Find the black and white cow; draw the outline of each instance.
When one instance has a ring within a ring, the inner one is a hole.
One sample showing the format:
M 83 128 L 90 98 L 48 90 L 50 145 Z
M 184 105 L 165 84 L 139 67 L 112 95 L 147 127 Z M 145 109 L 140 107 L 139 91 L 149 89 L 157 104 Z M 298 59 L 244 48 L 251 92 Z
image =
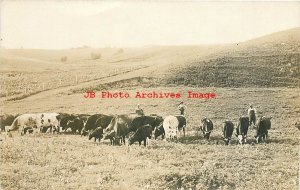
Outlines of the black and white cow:
M 239 122 L 237 127 L 236 130 L 236 135 L 238 139 L 238 143 L 241 144 L 245 144 L 247 142 L 246 138 L 247 140 L 247 135 L 249 127 L 249 117 L 247 116 L 243 116 L 239 118 Z
M 201 125 L 200 129 L 202 132 L 204 136 L 204 138 L 207 138 L 205 139 L 209 140 L 211 132 L 213 131 L 213 123 L 210 119 L 206 118 L 205 118 L 201 120 L 202 125 Z

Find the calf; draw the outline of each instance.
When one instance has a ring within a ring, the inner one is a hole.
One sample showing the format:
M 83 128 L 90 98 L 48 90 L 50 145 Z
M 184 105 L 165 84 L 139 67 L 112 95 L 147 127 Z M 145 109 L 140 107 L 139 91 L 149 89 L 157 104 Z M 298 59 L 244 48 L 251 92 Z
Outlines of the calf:
M 245 144 L 246 142 L 247 135 L 249 126 L 249 117 L 247 116 L 243 116 L 239 118 L 239 122 L 237 127 L 236 130 L 236 135 L 238 138 L 238 143 L 241 144 Z
M 256 143 L 263 142 L 261 141 L 265 142 L 265 140 L 268 136 L 268 131 L 271 127 L 271 118 L 268 118 L 263 116 L 262 119 L 261 117 L 258 123 L 258 126 L 255 137 L 256 139 Z
M 224 141 L 226 145 L 228 145 L 231 139 L 233 133 L 234 127 L 233 123 L 230 121 L 225 121 L 224 124 L 223 131 Z
M 108 132 L 103 135 L 102 141 L 108 139 L 110 140 L 111 145 L 116 145 L 117 144 L 116 141 L 117 137 L 116 139 L 116 132 L 113 130 L 112 130 Z
M 146 142 L 147 136 L 150 140 L 151 139 L 152 129 L 151 125 L 147 124 L 148 125 L 144 125 L 140 127 L 139 127 L 132 137 L 129 138 L 129 145 L 132 145 L 134 142 L 138 141 L 140 146 L 142 141 L 144 142 L 144 146 L 146 146 Z
M 208 140 L 209 140 L 211 132 L 213 131 L 213 124 L 211 120 L 206 118 L 205 118 L 201 120 L 202 125 L 201 125 L 200 129 L 203 133 L 205 139 L 206 138 Z
M 101 127 L 97 127 L 97 128 L 90 132 L 89 135 L 89 140 L 93 138 L 94 138 L 95 143 L 98 138 L 99 143 L 100 141 L 100 140 L 103 136 L 103 128 Z

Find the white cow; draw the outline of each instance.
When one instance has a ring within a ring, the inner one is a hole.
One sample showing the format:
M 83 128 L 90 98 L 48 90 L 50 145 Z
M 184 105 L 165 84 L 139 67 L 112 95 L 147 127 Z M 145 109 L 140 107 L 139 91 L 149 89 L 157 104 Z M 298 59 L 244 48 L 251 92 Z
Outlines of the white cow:
M 21 134 L 25 133 L 28 129 L 39 129 L 41 130 L 43 128 L 57 128 L 58 126 L 58 121 L 56 117 L 56 116 L 60 115 L 56 113 L 39 113 L 37 114 L 23 114 L 19 116 L 16 118 L 15 119 L 10 127 L 9 131 L 14 131 L 18 130 L 21 131 Z
M 168 116 L 164 119 L 163 123 L 163 127 L 165 132 L 165 135 L 166 139 L 172 139 L 177 138 L 178 127 L 179 123 L 178 119 L 174 116 Z

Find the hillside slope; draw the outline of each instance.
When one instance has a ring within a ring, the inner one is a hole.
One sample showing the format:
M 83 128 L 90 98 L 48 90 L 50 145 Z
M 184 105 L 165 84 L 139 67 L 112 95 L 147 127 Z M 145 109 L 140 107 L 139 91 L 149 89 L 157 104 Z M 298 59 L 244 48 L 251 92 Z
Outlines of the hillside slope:
M 172 84 L 177 84 L 204 86 L 235 87 L 247 87 L 251 86 L 262 87 L 275 87 L 284 86 L 295 87 L 300 86 L 300 28 L 297 28 L 279 32 L 241 43 L 237 44 L 212 55 L 209 59 L 203 60 L 197 60 L 186 65 L 186 67 L 179 67 L 173 70 L 173 75 L 167 79 L 167 83 Z

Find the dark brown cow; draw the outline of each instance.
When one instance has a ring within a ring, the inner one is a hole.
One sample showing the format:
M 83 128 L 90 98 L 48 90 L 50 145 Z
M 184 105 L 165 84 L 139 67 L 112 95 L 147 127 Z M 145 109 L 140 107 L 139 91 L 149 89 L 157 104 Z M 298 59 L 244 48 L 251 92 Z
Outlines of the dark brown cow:
M 81 135 L 86 135 L 91 131 L 101 126 L 102 128 L 106 128 L 112 120 L 113 116 L 109 115 L 100 114 L 97 114 L 90 116 L 87 120 L 81 132 Z
M 142 125 L 144 126 L 139 127 L 132 137 L 129 138 L 129 145 L 131 145 L 135 142 L 138 141 L 140 146 L 142 141 L 144 142 L 144 146 L 146 146 L 146 142 L 147 138 L 151 139 L 152 130 L 152 126 L 148 124 L 146 125 Z
M 136 132 L 138 128 L 144 125 L 150 125 L 153 131 L 155 127 L 159 126 L 160 123 L 163 122 L 163 118 L 160 116 L 139 116 L 141 117 L 137 117 L 133 119 L 129 127 L 129 132 Z
M 105 130 L 101 127 L 97 127 L 96 129 L 92 130 L 89 134 L 89 139 L 90 141 L 93 137 L 94 138 L 95 143 L 98 138 L 99 143 L 100 141 L 103 136 L 103 130 Z
M 134 115 L 117 115 L 113 119 L 112 118 L 110 123 L 105 130 L 103 137 L 103 140 L 108 139 L 107 135 L 108 137 L 109 135 L 111 140 L 112 138 L 112 136 L 114 140 L 118 140 L 121 139 L 121 143 L 122 141 L 125 145 L 125 137 L 129 132 L 130 127 L 133 120 L 136 116 Z M 115 135 L 114 138 L 112 135 Z M 115 142 L 114 144 L 116 144 Z
M 227 146 L 230 142 L 234 129 L 234 124 L 230 121 L 226 121 L 224 122 L 223 131 L 224 141 Z
M 14 120 L 18 115 L 15 116 L 10 114 L 3 114 L 5 115 L 1 115 L 0 118 L 0 131 L 3 131 L 1 132 L 5 131 L 5 126 L 10 126 L 13 122 Z
M 268 138 L 268 131 L 271 127 L 271 121 L 272 117 L 268 118 L 264 116 L 259 120 L 257 129 L 255 137 L 256 139 L 256 143 L 263 142 L 261 141 L 265 142 L 266 138 Z

